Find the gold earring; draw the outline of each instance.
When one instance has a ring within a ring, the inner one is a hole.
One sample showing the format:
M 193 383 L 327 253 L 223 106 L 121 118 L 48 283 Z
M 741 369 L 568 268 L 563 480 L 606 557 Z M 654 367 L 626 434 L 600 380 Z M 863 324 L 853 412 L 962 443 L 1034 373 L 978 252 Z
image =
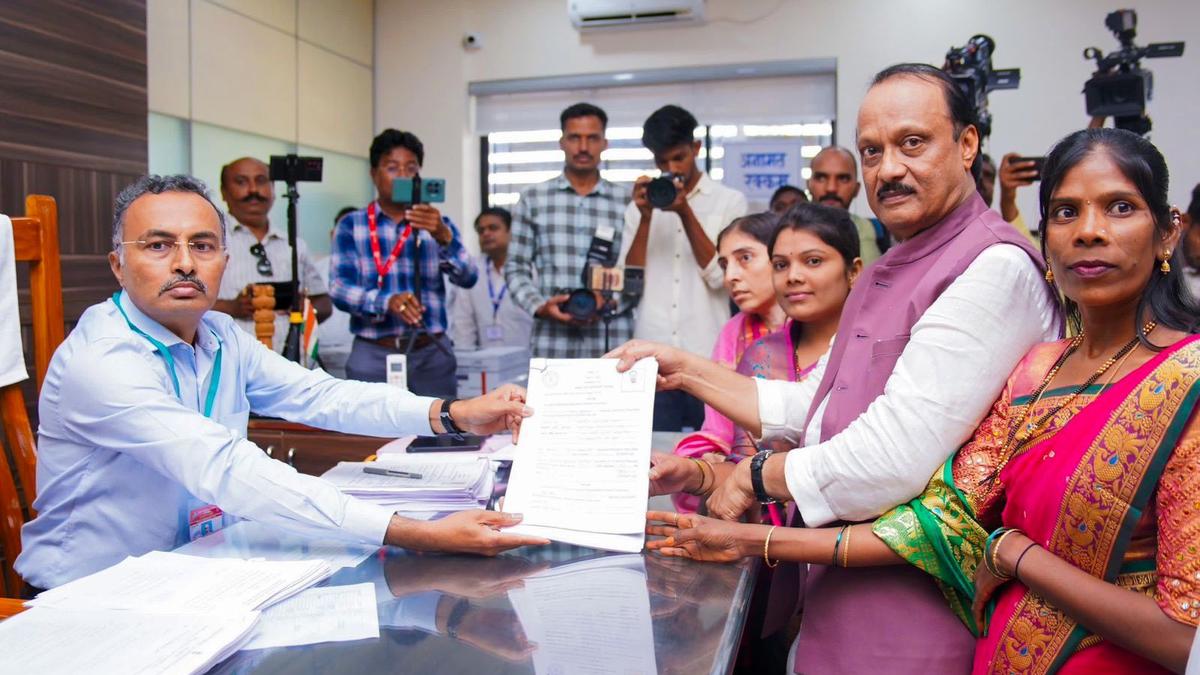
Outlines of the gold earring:
M 1044 276 L 1047 283 L 1052 284 L 1054 283 L 1054 275 L 1052 270 L 1047 262 L 1046 270 Z
M 1161 273 L 1165 275 L 1170 273 L 1171 269 L 1171 266 L 1168 260 L 1171 255 L 1172 251 L 1165 251 L 1165 256 L 1161 262 L 1160 269 Z

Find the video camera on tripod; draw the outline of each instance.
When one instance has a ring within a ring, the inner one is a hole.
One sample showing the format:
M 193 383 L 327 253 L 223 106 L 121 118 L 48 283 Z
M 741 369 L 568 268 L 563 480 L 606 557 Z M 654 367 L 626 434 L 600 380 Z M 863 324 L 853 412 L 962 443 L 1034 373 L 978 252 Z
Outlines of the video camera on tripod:
M 992 56 L 995 50 L 995 41 L 987 35 L 974 35 L 963 47 L 951 47 L 946 54 L 945 64 L 942 69 L 953 79 L 974 107 L 976 123 L 981 139 L 990 136 L 992 118 L 988 108 L 988 93 L 998 89 L 1017 89 L 1020 82 L 1020 69 L 1016 68 L 996 70 L 992 65 Z
M 617 264 L 618 251 L 614 248 L 615 230 L 611 225 L 599 225 L 588 248 L 585 265 L 581 275 L 582 288 L 567 291 L 568 299 L 560 304 L 560 309 L 577 321 L 589 322 L 599 318 L 607 324 L 616 313 L 616 304 L 611 301 L 611 296 L 621 292 L 638 295 L 644 290 L 644 270 L 640 267 L 625 267 Z
M 1121 9 L 1106 15 L 1105 24 L 1121 42 L 1121 49 L 1104 56 L 1099 48 L 1089 47 L 1082 52 L 1085 59 L 1095 59 L 1097 70 L 1085 84 L 1084 91 L 1087 114 L 1093 117 L 1113 116 L 1116 127 L 1144 135 L 1151 131 L 1152 123 L 1146 115 L 1146 102 L 1152 98 L 1153 80 L 1151 71 L 1140 67 L 1140 59 L 1145 58 L 1179 57 L 1183 55 L 1185 42 L 1153 43 L 1145 47 L 1136 46 L 1133 41 L 1136 36 L 1137 12 L 1131 9 Z

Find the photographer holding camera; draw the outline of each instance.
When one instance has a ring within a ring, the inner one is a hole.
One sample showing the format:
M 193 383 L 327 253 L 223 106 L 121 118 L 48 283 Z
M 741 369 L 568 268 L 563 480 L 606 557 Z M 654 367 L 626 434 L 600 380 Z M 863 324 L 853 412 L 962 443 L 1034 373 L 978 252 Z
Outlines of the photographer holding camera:
M 615 347 L 632 337 L 631 296 L 606 297 L 583 279 L 594 267 L 614 268 L 622 239 L 622 214 L 631 197 L 627 188 L 602 179 L 599 168 L 601 154 L 606 148 L 607 114 L 599 107 L 586 103 L 576 103 L 560 113 L 561 137 L 559 143 L 566 159 L 563 174 L 524 190 L 513 210 L 512 234 L 505 269 L 511 300 L 535 317 L 531 347 L 532 356 L 554 358 L 597 358 L 607 352 L 606 339 Z
M 714 181 L 695 164 L 702 144 L 693 136 L 698 123 L 691 112 L 670 104 L 652 113 L 643 126 L 643 145 L 651 151 L 662 177 L 655 179 L 643 176 L 635 183 L 633 201 L 625 212 L 626 237 L 633 237 L 625 261 L 626 265 L 644 267 L 646 286 L 634 331 L 637 338 L 668 344 L 708 358 L 724 322 L 730 318 L 728 297 L 723 290 L 723 273 L 717 261 L 715 239 L 718 233 L 735 219 L 747 214 L 746 196 Z M 698 429 L 703 424 L 704 410 L 700 401 L 681 391 L 660 392 L 655 399 L 654 430 Z
M 446 334 L 447 321 L 445 277 L 458 286 L 470 289 L 477 281 L 478 271 L 453 222 L 428 203 L 406 203 L 394 200 L 393 186 L 396 179 L 417 177 L 423 164 L 424 146 L 413 133 L 386 129 L 374 139 L 370 147 L 371 177 L 379 197 L 366 208 L 348 214 L 337 224 L 330 264 L 330 293 L 337 307 L 351 315 L 351 332 L 356 334 L 346 366 L 347 378 L 365 381 L 386 381 L 387 355 L 407 354 L 408 388 L 415 394 L 452 399 L 457 391 L 456 364 L 451 341 Z M 408 198 L 418 202 L 419 192 Z

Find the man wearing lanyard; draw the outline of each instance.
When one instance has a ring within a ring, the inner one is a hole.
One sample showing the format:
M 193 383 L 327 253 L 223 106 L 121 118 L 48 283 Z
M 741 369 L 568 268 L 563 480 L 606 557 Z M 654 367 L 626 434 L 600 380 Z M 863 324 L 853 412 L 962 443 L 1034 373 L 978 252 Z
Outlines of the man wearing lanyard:
M 87 310 L 52 359 L 40 397 L 37 517 L 22 529 L 23 549 L 14 564 L 32 591 L 54 587 L 147 551 L 170 549 L 219 528 L 227 517 L 244 518 L 325 538 L 435 550 L 493 554 L 503 549 L 542 541 L 499 532 L 520 519 L 493 512 L 465 511 L 431 522 L 411 521 L 379 506 L 349 497 L 319 478 L 301 475 L 244 438 L 250 410 L 326 429 L 383 436 L 440 433 L 462 429 L 484 434 L 515 426 L 527 413 L 520 388 L 504 387 L 484 397 L 462 401 L 426 398 L 383 384 L 344 381 L 285 360 L 239 329 L 227 314 L 211 311 L 228 260 L 225 223 L 200 182 L 187 176 L 147 176 L 127 188 L 117 197 L 110 264 L 123 290 Z
M 387 129 L 374 139 L 370 148 L 371 176 L 378 193 L 377 200 L 364 209 L 350 213 L 337 224 L 330 261 L 330 294 L 336 306 L 351 315 L 351 332 L 356 335 L 345 369 L 350 380 L 385 381 L 387 356 L 407 353 L 408 386 L 416 394 L 447 397 L 456 393 L 456 364 L 447 329 L 445 276 L 452 284 L 469 289 L 477 282 L 477 271 L 454 223 L 430 204 L 403 204 L 392 201 L 392 183 L 396 179 L 417 177 L 424 161 L 424 146 L 413 133 Z
M 483 210 L 476 218 L 474 226 L 479 239 L 481 252 L 477 264 L 483 271 L 484 279 L 469 290 L 451 290 L 451 332 L 456 350 L 470 350 L 507 346 L 529 347 L 533 323 L 533 317 L 514 304 L 508 294 L 508 285 L 504 275 L 504 270 L 511 233 L 511 213 L 502 207 L 490 207 Z

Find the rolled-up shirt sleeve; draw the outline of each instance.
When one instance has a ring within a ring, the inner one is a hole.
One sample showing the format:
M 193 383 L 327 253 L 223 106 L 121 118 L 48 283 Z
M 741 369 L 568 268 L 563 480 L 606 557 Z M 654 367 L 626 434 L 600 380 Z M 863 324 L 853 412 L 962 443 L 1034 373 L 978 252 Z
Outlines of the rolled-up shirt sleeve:
M 761 429 L 761 440 L 785 440 L 797 446 L 804 444 L 804 425 L 825 371 L 832 348 L 832 343 L 804 380 L 799 382 L 755 378 Z
M 788 453 L 785 465 L 786 483 L 807 526 L 821 526 L 837 520 L 859 521 L 871 519 L 920 493 L 935 470 L 970 437 L 995 400 L 1012 369 L 1034 344 L 1058 338 L 1059 322 L 1057 310 L 1035 265 L 1023 251 L 1012 245 L 994 245 L 982 253 L 939 297 L 917 321 L 883 393 L 843 431 L 822 443 Z M 825 402 L 816 402 L 818 421 Z M 803 418 L 791 418 L 789 425 L 803 424 Z

